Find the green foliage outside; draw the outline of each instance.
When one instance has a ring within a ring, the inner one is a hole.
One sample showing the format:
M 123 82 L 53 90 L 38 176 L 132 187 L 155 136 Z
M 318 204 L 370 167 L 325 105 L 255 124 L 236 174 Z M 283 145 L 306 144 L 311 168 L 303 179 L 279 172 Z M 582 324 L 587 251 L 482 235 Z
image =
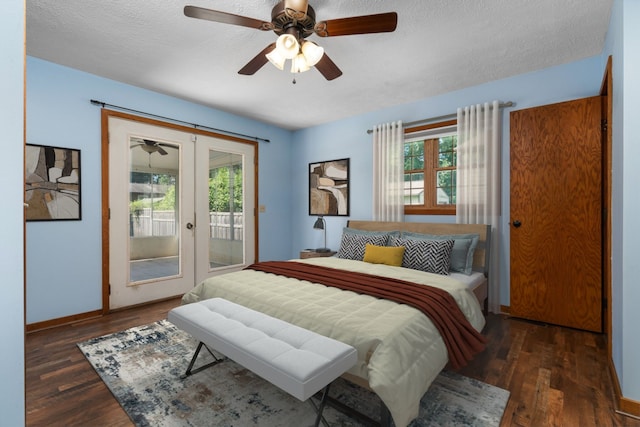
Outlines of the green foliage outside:
M 139 212 L 145 208 L 153 208 L 153 210 L 175 210 L 176 205 L 175 182 L 175 176 L 168 174 L 160 174 L 144 172 L 132 172 L 130 178 L 132 183 L 136 183 L 158 185 L 166 186 L 166 190 L 163 199 L 153 201 L 150 197 L 146 197 L 130 202 L 129 206 L 130 212 L 134 213 Z
M 404 144 L 404 171 L 415 170 L 424 170 L 424 141 L 420 140 L 421 141 L 417 141 L 409 142 Z
M 242 169 L 240 165 L 228 167 L 222 167 L 211 170 L 209 181 L 209 208 L 210 212 L 242 212 L 242 206 L 243 199 L 242 190 L 243 186 L 242 179 Z
M 175 188 L 175 184 L 172 184 L 167 190 L 164 196 L 161 200 L 154 202 L 153 206 L 154 210 L 175 210 L 176 200 Z
M 448 136 L 439 138 L 438 167 L 444 168 L 457 166 L 457 135 Z M 437 172 L 437 186 L 445 192 L 449 200 L 449 203 L 454 204 L 456 203 L 456 170 L 445 170 Z
M 242 212 L 243 203 L 242 187 L 243 189 L 242 174 L 242 169 L 240 165 L 236 166 L 215 168 L 210 172 L 209 185 L 209 210 L 212 212 L 231 212 L 231 207 L 233 207 L 233 212 Z M 155 174 L 135 172 L 131 174 L 131 182 L 136 183 L 142 183 L 166 185 L 167 189 L 163 198 L 154 201 L 149 197 L 130 202 L 130 213 L 140 212 L 143 208 L 152 208 L 157 211 L 162 210 L 175 210 L 176 206 L 176 192 L 175 177 L 167 174 Z M 230 200 L 233 200 L 233 206 L 230 205 Z M 232 169 L 233 175 L 229 174 Z
M 457 139 L 457 135 L 450 135 L 452 136 L 443 137 L 439 138 L 439 167 L 447 167 L 456 166 L 457 156 L 456 157 Z

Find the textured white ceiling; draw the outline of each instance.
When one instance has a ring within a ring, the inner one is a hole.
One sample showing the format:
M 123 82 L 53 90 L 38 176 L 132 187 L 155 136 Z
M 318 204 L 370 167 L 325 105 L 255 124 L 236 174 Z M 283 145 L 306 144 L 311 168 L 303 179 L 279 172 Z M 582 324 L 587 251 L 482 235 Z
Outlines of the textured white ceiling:
M 293 75 L 267 64 L 253 76 L 238 75 L 237 71 L 277 37 L 274 33 L 184 17 L 183 8 L 188 4 L 268 21 L 276 0 L 164 0 L 27 0 L 27 54 L 39 58 L 118 81 L 174 96 L 290 129 L 300 129 L 407 102 L 601 54 L 609 21 L 612 0 L 351 0 L 347 1 L 311 0 L 317 21 L 393 11 L 398 13 L 397 31 L 390 33 L 321 38 L 314 35 L 309 38 L 319 43 L 344 74 L 335 80 L 327 82 L 316 69 L 295 76 L 298 84 L 292 84 Z

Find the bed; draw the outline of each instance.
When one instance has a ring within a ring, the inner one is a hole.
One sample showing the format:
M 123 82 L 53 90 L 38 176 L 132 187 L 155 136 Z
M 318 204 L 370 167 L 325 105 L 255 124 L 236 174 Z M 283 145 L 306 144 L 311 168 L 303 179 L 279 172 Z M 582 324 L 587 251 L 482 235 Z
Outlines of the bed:
M 380 398 L 398 427 L 405 426 L 418 414 L 419 402 L 431 383 L 450 360 L 443 338 L 431 319 L 414 307 L 375 297 L 320 284 L 250 269 L 208 278 L 182 297 L 184 304 L 215 297 L 221 297 L 351 345 L 358 351 L 358 363 L 344 375 L 346 379 L 374 391 Z M 489 227 L 482 225 L 375 222 L 370 221 L 350 221 L 344 231 L 338 256 L 290 260 L 316 267 L 343 270 L 345 274 L 362 273 L 444 289 L 453 299 L 475 331 L 481 331 L 485 323 L 481 305 L 486 300 L 486 277 L 488 254 Z M 421 239 L 424 235 L 441 236 L 445 240 L 451 240 L 451 236 L 476 236 L 474 250 L 469 260 L 471 271 L 452 275 L 436 274 L 404 267 L 344 258 L 347 237 L 358 240 L 367 239 L 374 241 L 381 235 Z
M 352 221 L 348 221 L 348 227 L 366 231 L 391 231 L 398 230 L 402 232 L 409 232 L 430 235 L 439 235 L 443 236 L 454 235 L 478 234 L 479 238 L 473 253 L 472 270 L 470 274 L 466 274 L 454 271 L 450 272 L 450 276 L 462 282 L 473 292 L 480 304 L 486 316 L 488 308 L 488 273 L 491 226 L 482 224 L 465 224 L 402 222 Z

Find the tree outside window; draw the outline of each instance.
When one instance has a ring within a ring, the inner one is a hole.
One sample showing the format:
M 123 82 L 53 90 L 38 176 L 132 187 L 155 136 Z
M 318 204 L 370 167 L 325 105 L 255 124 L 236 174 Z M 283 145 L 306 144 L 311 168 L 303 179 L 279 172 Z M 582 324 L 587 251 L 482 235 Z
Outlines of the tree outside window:
M 210 170 L 209 187 L 209 208 L 210 212 L 242 212 L 243 195 L 242 194 L 242 165 L 233 165 L 215 168 Z

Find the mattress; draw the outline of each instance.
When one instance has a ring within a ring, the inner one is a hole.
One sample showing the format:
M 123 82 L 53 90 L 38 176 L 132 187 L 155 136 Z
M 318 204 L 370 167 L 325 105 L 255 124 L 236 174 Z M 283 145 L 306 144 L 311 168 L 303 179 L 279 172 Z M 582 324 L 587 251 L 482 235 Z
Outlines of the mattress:
M 484 306 L 486 299 L 488 295 L 488 287 L 487 280 L 486 276 L 482 273 L 473 271 L 471 275 L 467 275 L 462 273 L 454 272 L 449 273 L 449 277 L 462 283 L 470 290 L 473 292 L 481 306 Z
M 431 320 L 419 310 L 406 305 L 321 285 L 252 270 L 244 270 L 207 279 L 183 296 L 183 304 L 215 297 L 221 297 L 353 346 L 358 351 L 358 361 L 348 374 L 362 380 L 379 396 L 389 410 L 397 427 L 405 426 L 418 415 L 419 402 L 431 383 L 448 362 L 445 344 Z M 469 286 L 454 278 L 398 267 L 330 257 L 305 259 L 296 261 L 399 279 L 438 287 L 449 292 L 473 327 L 479 331 L 484 327 L 485 320 L 478 302 Z

